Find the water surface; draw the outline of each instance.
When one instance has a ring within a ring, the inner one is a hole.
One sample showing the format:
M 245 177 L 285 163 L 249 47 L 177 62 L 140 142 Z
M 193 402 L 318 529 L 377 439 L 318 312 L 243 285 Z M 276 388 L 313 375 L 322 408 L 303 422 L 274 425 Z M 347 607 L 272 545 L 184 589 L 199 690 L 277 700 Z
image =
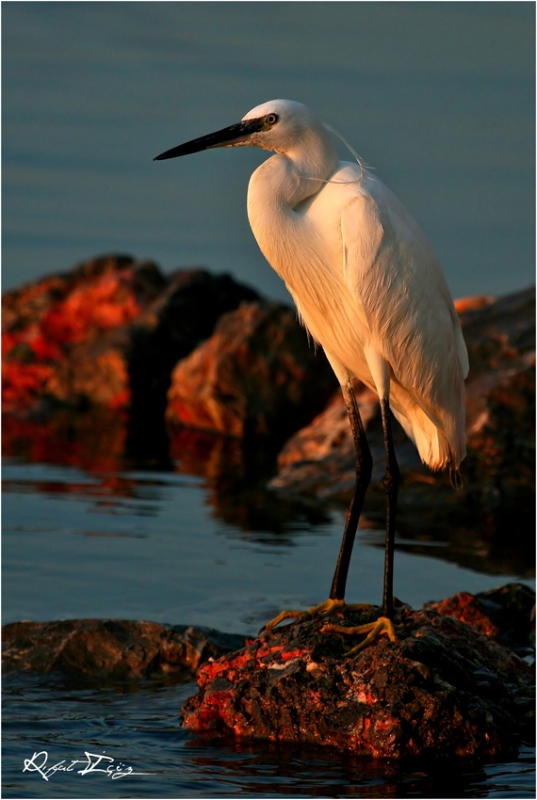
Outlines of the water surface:
M 167 271 L 180 264 L 202 264 L 218 271 L 227 270 L 270 296 L 287 299 L 285 288 L 264 262 L 249 230 L 244 206 L 249 174 L 266 156 L 257 150 L 215 151 L 166 162 L 151 162 L 155 155 L 179 143 L 233 123 L 258 103 L 281 97 L 305 102 L 342 134 L 406 204 L 436 248 L 454 295 L 508 293 L 534 282 L 535 10 L 533 3 L 248 3 L 41 3 L 21 2 L 2 5 L 3 129 L 3 288 L 69 267 L 100 252 L 120 251 L 158 260 Z

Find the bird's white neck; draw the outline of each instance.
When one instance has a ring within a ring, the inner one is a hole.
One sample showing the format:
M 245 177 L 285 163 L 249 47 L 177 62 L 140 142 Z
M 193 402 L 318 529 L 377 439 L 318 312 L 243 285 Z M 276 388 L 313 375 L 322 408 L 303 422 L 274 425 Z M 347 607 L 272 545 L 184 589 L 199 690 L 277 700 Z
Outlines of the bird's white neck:
M 300 211 L 302 204 L 322 190 L 326 182 L 340 166 L 336 151 L 325 129 L 320 128 L 307 131 L 296 146 L 291 145 L 264 162 L 253 174 L 250 180 L 248 194 L 248 215 L 252 230 L 260 248 L 271 265 L 289 285 L 290 277 L 287 268 L 297 228 L 305 223 Z

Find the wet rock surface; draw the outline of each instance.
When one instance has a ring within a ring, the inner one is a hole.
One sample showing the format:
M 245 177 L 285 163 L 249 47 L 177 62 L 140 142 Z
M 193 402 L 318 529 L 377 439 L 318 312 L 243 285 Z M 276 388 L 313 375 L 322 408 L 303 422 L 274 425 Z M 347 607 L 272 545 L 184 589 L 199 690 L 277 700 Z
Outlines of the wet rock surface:
M 189 682 L 196 674 L 200 692 L 187 700 L 182 710 L 184 724 L 196 734 L 330 746 L 379 757 L 434 756 L 496 757 L 516 746 L 520 739 L 531 740 L 534 728 L 534 670 L 515 651 L 528 655 L 536 593 L 521 584 L 511 584 L 474 596 L 464 592 L 416 611 L 399 603 L 396 609 L 396 643 L 382 635 L 353 658 L 345 654 L 364 637 L 359 635 L 345 636 L 320 630 L 328 619 L 299 621 L 276 629 L 264 637 L 245 641 L 243 636 L 183 625 L 164 625 L 143 621 L 85 619 L 38 623 L 18 622 L 3 627 L 3 674 L 31 671 L 62 674 L 83 681 L 113 683 L 143 679 Z M 376 620 L 380 609 L 368 605 L 359 610 L 346 609 L 331 616 L 330 621 L 348 627 Z
M 434 756 L 439 757 L 494 757 L 505 753 L 533 728 L 533 673 L 529 666 L 513 652 L 481 634 L 471 626 L 450 616 L 441 616 L 432 609 L 416 611 L 404 605 L 396 610 L 397 642 L 390 642 L 384 635 L 353 658 L 344 654 L 362 638 L 321 632 L 322 621 L 302 621 L 275 630 L 265 639 L 256 639 L 241 650 L 200 667 L 197 678 L 200 691 L 183 705 L 182 713 L 185 725 L 196 734 L 333 746 L 343 750 L 380 757 Z M 371 607 L 334 616 L 333 621 L 346 627 L 370 622 L 379 616 L 379 608 Z
M 208 628 L 179 625 L 172 626 L 143 621 L 86 619 L 36 623 L 23 621 L 2 626 L 2 661 L 4 673 L 16 671 L 61 672 L 72 675 L 106 679 L 146 678 L 161 674 L 173 675 L 190 681 L 201 664 L 243 645 L 244 637 L 219 632 Z

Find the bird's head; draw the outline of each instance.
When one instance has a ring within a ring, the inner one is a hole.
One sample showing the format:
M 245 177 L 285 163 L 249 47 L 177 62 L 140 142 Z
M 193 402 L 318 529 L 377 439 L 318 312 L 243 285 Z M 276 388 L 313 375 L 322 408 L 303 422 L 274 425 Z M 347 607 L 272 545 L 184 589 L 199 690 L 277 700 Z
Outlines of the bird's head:
M 214 148 L 244 146 L 256 146 L 267 150 L 285 154 L 291 151 L 297 144 L 313 134 L 327 136 L 324 127 L 319 119 L 312 114 L 306 106 L 297 102 L 286 100 L 273 100 L 257 106 L 247 113 L 240 122 L 213 133 L 200 137 L 168 150 L 157 156 L 154 160 L 163 160 Z

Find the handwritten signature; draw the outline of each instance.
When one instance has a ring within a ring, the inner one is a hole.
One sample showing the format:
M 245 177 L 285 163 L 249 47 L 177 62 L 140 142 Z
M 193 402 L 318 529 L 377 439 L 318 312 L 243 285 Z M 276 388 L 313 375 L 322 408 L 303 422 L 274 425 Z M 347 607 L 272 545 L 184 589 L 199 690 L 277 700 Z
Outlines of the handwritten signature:
M 39 752 L 34 752 L 32 758 L 24 759 L 24 767 L 22 771 L 38 772 L 44 780 L 48 781 L 50 777 L 60 772 L 75 772 L 81 775 L 86 775 L 92 773 L 104 773 L 113 780 L 129 776 L 150 775 L 155 773 L 143 772 L 135 772 L 132 767 L 116 761 L 111 757 L 104 754 L 96 754 L 84 751 L 85 759 L 64 759 L 48 766 L 48 752 L 44 750 Z M 76 769 L 77 765 L 85 765 L 81 768 Z

